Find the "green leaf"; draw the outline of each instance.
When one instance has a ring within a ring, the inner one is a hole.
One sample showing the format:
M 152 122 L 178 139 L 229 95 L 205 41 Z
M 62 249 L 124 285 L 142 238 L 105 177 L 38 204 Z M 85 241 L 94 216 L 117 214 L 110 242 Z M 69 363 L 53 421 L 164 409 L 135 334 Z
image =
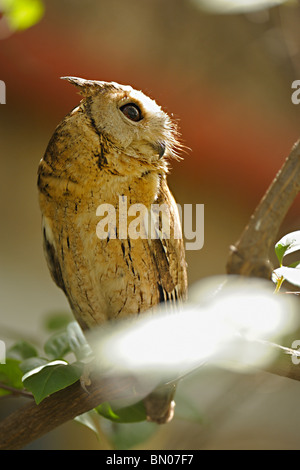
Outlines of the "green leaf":
M 91 355 L 92 352 L 90 347 L 86 340 L 84 335 L 78 323 L 76 322 L 72 322 L 67 325 L 66 329 L 55 334 L 48 339 L 44 347 L 45 353 L 52 359 L 60 359 L 70 352 L 73 352 L 78 360 L 81 360 Z
M 76 357 L 79 361 L 91 356 L 92 352 L 91 348 L 86 339 L 78 323 L 76 322 L 72 322 L 68 324 L 67 329 L 68 343 L 69 341 L 70 348 L 74 353 Z
M 21 30 L 26 29 L 32 26 L 38 22 L 42 17 L 44 13 L 44 8 L 43 3 L 39 0 L 1 0 L 1 6 L 4 13 L 12 30 Z
M 275 246 L 275 252 L 277 257 L 281 267 L 282 264 L 282 261 L 285 253 L 287 249 L 287 247 L 279 243 L 278 242 Z
M 23 383 L 26 388 L 33 393 L 36 403 L 38 404 L 46 397 L 76 382 L 80 377 L 82 373 L 82 364 L 75 363 L 70 366 L 66 361 L 57 360 L 48 363 L 30 371 L 23 376 Z
M 114 410 L 108 402 L 103 403 L 94 409 L 100 414 L 100 415 L 114 422 L 125 423 L 131 423 L 145 421 L 147 417 L 143 401 L 138 402 L 133 405 L 119 409 Z
M 19 364 L 19 366 L 21 370 L 23 373 L 24 374 L 34 369 L 49 363 L 49 360 L 39 357 L 32 357 L 27 359 L 26 359 Z
M 7 357 L 21 361 L 30 357 L 31 357 L 37 356 L 37 351 L 34 346 L 33 346 L 29 343 L 25 341 L 20 341 L 18 342 L 8 349 L 7 353 Z
M 44 350 L 47 356 L 52 359 L 60 359 L 62 358 L 71 351 L 68 334 L 65 330 L 61 332 L 57 333 L 50 337 L 46 342 L 44 346 Z
M 144 442 L 148 439 L 157 431 L 158 427 L 156 423 L 147 422 L 133 423 L 121 424 L 103 420 L 101 427 L 116 449 L 121 450 L 126 450 L 132 448 L 132 447 Z
M 273 282 L 277 282 L 276 275 L 278 279 L 279 278 L 283 277 L 284 279 L 294 285 L 299 286 L 300 286 L 300 265 L 298 265 L 298 266 L 294 268 L 283 266 L 274 270 L 272 276 L 272 278 Z
M 96 413 L 94 409 L 90 411 L 82 414 L 74 418 L 75 421 L 83 425 L 91 430 L 96 434 L 97 438 L 99 438 L 99 431 L 95 422 L 95 415 L 99 422 L 99 417 Z
M 8 385 L 18 389 L 22 389 L 23 387 L 22 380 L 22 376 L 23 374 L 19 366 L 20 362 L 20 361 L 15 359 L 9 358 L 7 358 L 5 364 L 0 364 L 0 382 L 2 382 Z
M 275 248 L 275 252 L 280 264 L 281 266 L 284 255 L 285 256 L 300 249 L 300 231 L 296 231 L 288 234 L 283 237 L 276 243 Z
M 112 421 L 118 421 L 119 416 L 113 411 L 109 403 L 110 402 L 105 402 L 95 408 L 96 412 L 107 419 L 111 420 Z
M 47 330 L 52 332 L 65 329 L 67 326 L 72 320 L 72 319 L 71 315 L 65 312 L 56 311 L 58 312 L 53 312 L 48 314 L 47 318 L 45 320 L 45 327 Z

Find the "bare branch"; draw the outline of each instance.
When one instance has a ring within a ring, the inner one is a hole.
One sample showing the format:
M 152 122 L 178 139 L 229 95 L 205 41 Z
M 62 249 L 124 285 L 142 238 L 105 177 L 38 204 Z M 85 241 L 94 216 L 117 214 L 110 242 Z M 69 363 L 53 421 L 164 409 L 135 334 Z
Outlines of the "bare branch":
M 237 274 L 256 277 L 267 278 L 271 278 L 272 268 L 269 258 L 270 249 L 275 244 L 278 231 L 283 220 L 288 210 L 300 189 L 300 139 L 294 146 L 291 152 L 256 209 L 240 238 L 232 248 L 227 264 L 227 272 L 230 274 Z

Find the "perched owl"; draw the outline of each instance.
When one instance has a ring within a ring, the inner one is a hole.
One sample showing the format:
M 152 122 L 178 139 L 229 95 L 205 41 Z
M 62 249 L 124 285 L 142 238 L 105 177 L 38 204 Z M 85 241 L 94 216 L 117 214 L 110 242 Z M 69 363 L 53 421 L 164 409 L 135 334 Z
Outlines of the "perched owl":
M 78 88 L 83 98 L 79 105 L 68 114 L 57 127 L 49 143 L 38 170 L 38 185 L 42 222 L 45 254 L 52 277 L 68 298 L 73 314 L 83 329 L 91 328 L 104 322 L 142 313 L 161 302 L 174 302 L 185 299 L 187 290 L 186 262 L 182 238 L 173 235 L 181 231 L 177 205 L 167 185 L 168 159 L 176 157 L 178 146 L 176 127 L 165 112 L 151 99 L 135 89 L 112 82 L 95 81 L 72 77 L 63 77 Z M 127 208 L 140 203 L 150 214 L 153 204 L 166 205 L 169 211 L 170 235 L 165 237 L 160 225 L 153 231 L 147 231 L 146 236 L 133 237 L 124 233 L 120 226 L 120 201 L 126 201 Z M 174 385 L 150 395 L 144 402 L 150 420 L 162 423 L 171 419 Z M 115 207 L 116 225 L 103 237 L 96 232 L 99 221 L 99 208 Z

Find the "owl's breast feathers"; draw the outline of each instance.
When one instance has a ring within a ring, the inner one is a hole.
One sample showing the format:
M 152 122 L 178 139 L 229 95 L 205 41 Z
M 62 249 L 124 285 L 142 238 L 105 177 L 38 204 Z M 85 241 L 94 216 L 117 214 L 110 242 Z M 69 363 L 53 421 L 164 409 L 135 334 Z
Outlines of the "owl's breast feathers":
M 141 159 L 129 156 L 120 151 L 105 134 L 96 133 L 90 118 L 79 107 L 69 114 L 58 127 L 48 146 L 45 155 L 40 164 L 38 182 L 43 220 L 44 249 L 51 274 L 56 283 L 65 293 L 76 318 L 83 328 L 90 327 L 113 318 L 120 318 L 145 311 L 161 302 L 185 299 L 187 286 L 186 264 L 182 239 L 174 239 L 173 232 L 178 231 L 180 223 L 176 204 L 168 188 L 165 177 L 166 165 L 161 159 L 146 163 Z M 99 218 L 96 214 L 97 207 L 102 204 L 109 204 L 116 208 L 117 217 L 119 196 L 127 196 L 128 206 L 138 203 L 150 208 L 151 204 L 165 204 L 169 207 L 171 229 L 170 238 L 140 239 L 98 239 L 96 229 Z

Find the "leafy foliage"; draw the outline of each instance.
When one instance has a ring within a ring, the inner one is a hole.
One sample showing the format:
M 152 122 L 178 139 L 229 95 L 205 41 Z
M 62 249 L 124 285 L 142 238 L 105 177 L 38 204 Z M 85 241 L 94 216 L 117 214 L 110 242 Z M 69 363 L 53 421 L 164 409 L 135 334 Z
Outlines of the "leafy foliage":
M 82 373 L 82 368 L 80 364 L 76 364 L 69 365 L 66 361 L 56 360 L 44 364 L 28 372 L 22 377 L 22 381 L 26 388 L 33 393 L 36 403 L 38 404 L 46 397 L 76 382 L 80 377 Z
M 22 390 L 24 387 L 31 392 L 37 404 L 49 395 L 70 385 L 79 379 L 82 373 L 84 365 L 81 360 L 91 355 L 91 351 L 78 324 L 74 322 L 66 324 L 65 328 L 52 334 L 46 342 L 44 346 L 44 355 L 39 355 L 36 347 L 25 341 L 19 341 L 7 350 L 7 356 L 6 363 L 0 365 L 0 382 L 4 385 L 12 389 Z M 65 356 L 71 353 L 74 354 L 76 360 L 71 364 L 66 360 Z M 9 390 L 0 387 L 0 394 L 8 394 Z
M 70 320 L 70 316 L 60 313 L 54 313 L 46 319 L 46 328 L 51 334 L 45 343 L 42 352 L 38 351 L 36 347 L 26 341 L 19 341 L 11 346 L 7 352 L 5 364 L 0 364 L 0 397 L 5 395 L 16 394 L 25 390 L 31 392 L 36 404 L 40 404 L 46 397 L 78 381 L 84 372 L 84 364 L 92 358 L 92 352 L 78 323 Z M 128 448 L 128 445 L 134 445 L 150 433 L 155 432 L 156 428 L 146 421 L 146 414 L 143 402 L 139 402 L 131 406 L 118 409 L 111 404 L 107 402 L 99 405 L 93 412 L 89 412 L 77 417 L 76 421 L 91 429 L 97 434 L 101 423 L 108 420 L 115 424 L 119 423 L 121 427 L 110 429 L 111 439 L 123 448 Z M 127 423 L 135 426 L 135 423 L 143 424 L 145 429 L 141 434 L 142 425 L 137 432 L 133 430 L 124 434 L 120 423 Z M 131 437 L 126 444 L 122 443 L 123 434 Z M 114 429 L 116 430 L 116 436 L 114 436 Z

